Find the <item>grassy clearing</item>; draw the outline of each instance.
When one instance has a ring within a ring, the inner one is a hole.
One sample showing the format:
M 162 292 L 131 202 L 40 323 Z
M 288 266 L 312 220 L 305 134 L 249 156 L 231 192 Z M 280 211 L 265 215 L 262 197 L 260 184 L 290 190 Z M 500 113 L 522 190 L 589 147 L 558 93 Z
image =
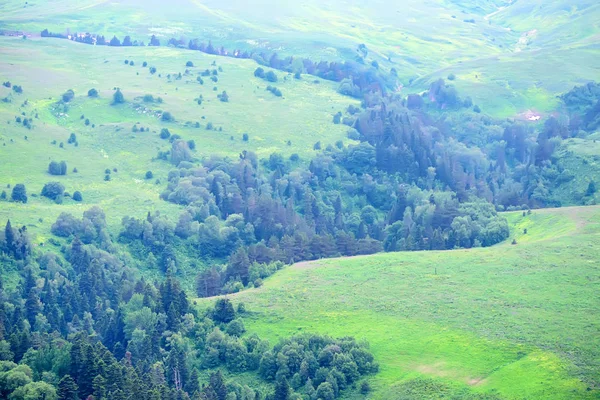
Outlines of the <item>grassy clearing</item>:
M 597 390 L 586 390 L 599 384 L 600 358 L 600 326 L 594 316 L 600 312 L 597 294 L 600 282 L 600 271 L 596 262 L 600 256 L 600 207 L 576 207 L 540 211 L 524 216 L 520 213 L 507 213 L 517 245 L 511 245 L 509 241 L 491 248 L 440 252 L 407 252 L 296 264 L 266 280 L 264 288 L 233 295 L 235 301 L 243 301 L 256 314 L 247 323 L 250 332 L 256 332 L 272 341 L 299 332 L 319 332 L 336 336 L 351 335 L 368 340 L 381 366 L 381 372 L 373 378 L 374 392 L 371 398 L 440 398 L 440 394 L 462 398 L 479 395 L 488 398 L 493 395 L 506 399 L 529 398 L 565 399 L 580 398 L 597 398 Z M 211 304 L 213 300 L 198 300 L 202 306 Z

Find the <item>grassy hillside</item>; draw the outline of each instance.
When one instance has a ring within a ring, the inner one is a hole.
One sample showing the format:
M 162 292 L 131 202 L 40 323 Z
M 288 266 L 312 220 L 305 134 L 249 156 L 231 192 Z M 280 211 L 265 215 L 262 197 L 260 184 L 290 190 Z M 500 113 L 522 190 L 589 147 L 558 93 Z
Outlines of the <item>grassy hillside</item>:
M 381 366 L 381 372 L 373 378 L 374 391 L 370 398 L 378 399 L 411 398 L 487 398 L 495 396 L 505 399 L 543 398 L 548 399 L 598 398 L 600 358 L 600 324 L 591 317 L 600 313 L 600 303 L 597 296 L 600 274 L 596 261 L 600 255 L 600 207 L 536 210 L 530 215 L 507 213 L 512 229 L 509 241 L 491 248 L 437 252 L 390 253 L 372 256 L 299 263 L 267 279 L 263 288 L 246 291 L 232 297 L 235 302 L 243 301 L 254 314 L 246 328 L 274 341 L 297 332 L 319 332 L 335 336 L 352 335 L 368 341 Z M 212 304 L 212 300 L 197 300 L 202 304 Z M 514 237 L 518 245 L 509 244 Z
M 145 42 L 153 34 L 165 41 L 172 37 L 199 38 L 212 41 L 228 48 L 247 48 L 327 60 L 353 59 L 358 45 L 364 42 L 369 50 L 367 62 L 376 61 L 385 69 L 395 68 L 408 92 L 423 90 L 433 80 L 453 73 L 458 77 L 457 86 L 465 90 L 484 111 L 500 117 L 510 117 L 530 109 L 545 113 L 550 112 L 555 104 L 555 96 L 598 75 L 597 59 L 600 51 L 598 45 L 600 6 L 593 0 L 566 1 L 496 0 L 469 1 L 455 0 L 409 0 L 395 5 L 381 0 L 365 3 L 354 0 L 309 1 L 285 6 L 271 0 L 253 2 L 251 6 L 244 2 L 177 0 L 175 4 L 156 1 L 144 2 L 133 0 L 114 2 L 91 0 L 80 1 L 63 0 L 50 2 L 5 1 L 0 7 L 3 18 L 0 22 L 0 29 L 13 29 L 36 33 L 45 28 L 53 30 L 68 29 L 72 32 L 90 31 L 123 38 L 126 34 Z
M 63 40 L 28 40 L 0 37 L 0 79 L 23 87 L 23 94 L 16 94 L 10 89 L 0 85 L 0 98 L 9 97 L 11 103 L 0 102 L 0 186 L 10 195 L 9 185 L 24 183 L 30 196 L 28 204 L 4 203 L 0 209 L 0 220 L 10 219 L 29 226 L 31 232 L 42 234 L 41 241 L 60 212 L 70 212 L 76 215 L 95 204 L 107 211 L 110 226 L 117 226 L 123 216 L 157 210 L 176 218 L 182 208 L 159 200 L 171 163 L 154 159 L 160 150 L 168 150 L 171 146 L 168 140 L 160 140 L 159 133 L 164 127 L 186 140 L 194 140 L 197 146 L 194 156 L 201 159 L 215 154 L 236 157 L 244 150 L 253 150 L 262 158 L 277 151 L 286 156 L 297 153 L 306 161 L 312 156 L 314 143 L 334 144 L 338 139 L 347 142 L 345 125 L 333 125 L 331 116 L 357 101 L 337 94 L 333 83 L 307 76 L 299 81 L 278 71 L 279 81 L 275 84 L 283 93 L 283 97 L 276 97 L 265 89 L 269 83 L 252 75 L 257 64 L 251 60 L 238 60 L 167 48 L 115 48 L 87 46 Z M 30 194 L 39 194 L 44 184 L 51 181 L 64 183 L 67 192 L 82 191 L 84 203 L 76 203 L 69 199 L 59 206 L 44 198 L 35 198 Z M 46 168 L 51 160 L 68 162 L 67 176 L 50 176 Z M 67 110 L 56 104 L 67 89 L 73 89 L 76 97 L 69 102 Z M 205 69 L 219 69 L 217 83 L 204 76 L 202 86 L 196 79 Z M 115 87 L 120 88 L 125 98 L 125 104 L 111 105 Z M 16 122 L 17 117 L 33 118 L 33 129 L 29 130 Z M 163 98 L 163 103 L 146 103 L 141 98 L 147 94 Z M 169 111 L 175 118 L 174 122 L 160 121 L 160 111 Z M 229 96 L 229 103 L 221 102 L 216 96 L 225 90 Z M 66 143 L 71 132 L 76 134 L 79 146 Z M 99 98 L 88 98 L 87 93 L 93 87 L 99 91 Z M 111 170 L 111 181 L 104 181 L 105 169 Z M 154 179 L 145 179 L 145 171 L 153 171 Z M 146 131 L 132 132 L 133 125 Z M 155 74 L 148 72 L 151 66 L 158 68 Z M 134 61 L 134 66 L 124 64 L 124 60 Z M 193 61 L 194 67 L 186 67 L 186 61 Z M 243 141 L 243 133 L 249 134 L 249 141 Z M 196 100 L 200 95 L 204 100 L 200 106 Z M 210 122 L 214 129 L 207 129 Z

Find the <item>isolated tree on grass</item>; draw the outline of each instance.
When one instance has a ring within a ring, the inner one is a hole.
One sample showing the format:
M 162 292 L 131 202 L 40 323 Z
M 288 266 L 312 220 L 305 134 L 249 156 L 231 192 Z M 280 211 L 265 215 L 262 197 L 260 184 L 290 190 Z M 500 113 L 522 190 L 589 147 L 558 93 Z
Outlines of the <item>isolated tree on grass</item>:
M 113 104 L 121 104 L 125 102 L 124 96 L 123 95 L 119 88 L 117 88 L 117 89 L 113 96 Z
M 26 193 L 26 189 L 24 184 L 18 184 L 13 187 L 13 189 L 11 195 L 11 200 L 15 202 L 18 202 L 27 203 L 28 198 Z
M 57 182 L 50 182 L 46 184 L 45 184 L 42 190 L 41 195 L 50 199 L 55 200 L 60 196 L 62 196 L 64 192 L 65 188 L 61 183 Z

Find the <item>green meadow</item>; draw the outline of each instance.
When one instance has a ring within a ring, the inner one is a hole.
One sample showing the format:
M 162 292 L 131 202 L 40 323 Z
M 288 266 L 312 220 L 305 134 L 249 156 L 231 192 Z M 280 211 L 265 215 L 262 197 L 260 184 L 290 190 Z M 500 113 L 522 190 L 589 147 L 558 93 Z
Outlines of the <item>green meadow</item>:
M 196 142 L 195 158 L 201 159 L 216 155 L 236 158 L 244 150 L 255 151 L 259 157 L 267 157 L 275 151 L 287 156 L 296 153 L 307 162 L 314 153 L 313 146 L 319 140 L 325 145 L 341 140 L 347 143 L 347 126 L 332 124 L 333 115 L 358 101 L 337 94 L 334 83 L 306 76 L 299 80 L 277 70 L 279 80 L 275 85 L 283 92 L 283 97 L 276 97 L 265 89 L 269 83 L 252 75 L 257 66 L 253 60 L 239 60 L 168 48 L 122 48 L 94 47 L 57 39 L 27 40 L 0 37 L 0 79 L 24 87 L 20 95 L 1 85 L 0 97 L 10 97 L 11 103 L 0 103 L 0 180 L 0 185 L 10 197 L 10 185 L 25 183 L 30 199 L 28 205 L 4 202 L 0 208 L 0 219 L 10 218 L 18 224 L 24 224 L 43 241 L 59 212 L 70 212 L 77 216 L 93 205 L 100 205 L 106 212 L 109 224 L 116 233 L 123 216 L 159 211 L 175 220 L 183 208 L 158 199 L 171 166 L 169 162 L 157 159 L 158 152 L 170 149 L 170 142 L 159 138 L 160 129 L 167 128 L 171 133 Z M 81 191 L 85 199 L 81 204 L 68 199 L 59 207 L 47 199 L 32 196 L 40 193 L 44 183 L 58 181 L 64 184 L 67 192 Z M 51 160 L 68 162 L 67 176 L 52 176 L 46 172 Z M 66 110 L 56 105 L 62 94 L 71 88 L 76 94 Z M 196 79 L 206 69 L 219 69 L 217 83 L 204 76 L 202 86 Z M 117 86 L 125 96 L 125 104 L 112 105 L 114 90 Z M 33 118 L 33 129 L 29 130 L 16 122 L 16 117 Z M 175 122 L 165 122 L 158 118 L 160 111 L 168 111 L 175 117 Z M 142 101 L 145 94 L 163 98 L 163 103 Z M 66 143 L 71 133 L 76 133 L 78 146 Z M 88 98 L 87 93 L 92 87 L 100 91 L 97 98 Z M 230 102 L 222 102 L 216 97 L 225 90 Z M 111 171 L 111 181 L 104 181 L 106 168 Z M 154 179 L 145 179 L 146 171 L 153 171 Z M 155 74 L 148 72 L 151 66 L 158 68 Z M 134 62 L 133 66 L 124 64 L 125 59 Z M 195 67 L 186 67 L 187 61 L 192 61 Z M 134 125 L 145 130 L 133 132 Z M 196 101 L 201 95 L 203 99 L 201 106 Z M 243 134 L 248 134 L 248 141 L 243 141 Z
M 600 312 L 600 270 L 596 262 L 600 256 L 600 207 L 575 207 L 571 208 L 538 210 L 525 216 L 520 212 L 506 214 L 511 227 L 511 239 L 495 247 L 441 252 L 402 252 L 295 264 L 267 279 L 263 287 L 231 295 L 233 302 L 244 302 L 252 315 L 245 319 L 248 330 L 268 339 L 272 342 L 296 333 L 312 332 L 338 336 L 353 335 L 359 340 L 367 340 L 381 367 L 380 372 L 369 379 L 375 390 L 368 398 L 377 399 L 429 398 L 572 399 L 598 398 L 600 358 L 600 325 L 594 316 Z M 202 308 L 215 300 L 197 299 Z

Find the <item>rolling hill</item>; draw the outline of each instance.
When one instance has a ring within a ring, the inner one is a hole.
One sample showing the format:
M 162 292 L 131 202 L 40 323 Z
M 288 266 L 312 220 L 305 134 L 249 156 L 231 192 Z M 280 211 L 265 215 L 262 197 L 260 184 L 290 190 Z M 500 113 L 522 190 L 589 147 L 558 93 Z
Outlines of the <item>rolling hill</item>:
M 368 51 L 367 62 L 376 61 L 385 70 L 396 69 L 402 85 L 410 92 L 426 89 L 432 80 L 454 74 L 457 78 L 456 85 L 461 90 L 465 89 L 486 112 L 499 117 L 511 117 L 530 109 L 545 113 L 551 112 L 556 104 L 555 96 L 598 75 L 597 59 L 600 49 L 598 45 L 600 6 L 593 0 L 566 1 L 494 0 L 471 1 L 453 0 L 405 1 L 395 6 L 385 1 L 371 1 L 368 5 L 354 0 L 309 1 L 282 7 L 280 2 L 269 0 L 249 4 L 238 1 L 212 1 L 178 0 L 175 7 L 160 1 L 142 2 L 135 0 L 117 2 L 90 0 L 82 1 L 24 2 L 11 0 L 0 5 L 3 18 L 0 22 L 0 30 L 19 30 L 36 34 L 43 30 L 103 33 L 109 37 L 130 35 L 135 39 L 147 42 L 150 35 L 157 35 L 164 43 L 172 37 L 188 39 L 197 38 L 230 48 L 243 48 L 258 51 L 276 52 L 286 56 L 307 56 L 314 59 L 331 61 L 355 59 L 358 44 L 366 44 Z
M 230 296 L 233 302 L 244 302 L 253 316 L 246 321 L 248 330 L 276 342 L 280 338 L 300 332 L 325 333 L 335 336 L 351 335 L 360 340 L 367 340 L 381 367 L 381 372 L 373 378 L 373 399 L 437 398 L 540 398 L 549 399 L 598 398 L 598 370 L 600 361 L 598 323 L 589 317 L 600 313 L 600 303 L 597 296 L 600 274 L 596 261 L 600 255 L 600 207 L 574 207 L 570 208 L 538 210 L 524 217 L 521 212 L 507 214 L 511 227 L 511 240 L 491 248 L 435 252 L 402 252 L 295 264 L 267 279 L 263 287 Z M 213 301 L 199 299 L 201 306 Z

